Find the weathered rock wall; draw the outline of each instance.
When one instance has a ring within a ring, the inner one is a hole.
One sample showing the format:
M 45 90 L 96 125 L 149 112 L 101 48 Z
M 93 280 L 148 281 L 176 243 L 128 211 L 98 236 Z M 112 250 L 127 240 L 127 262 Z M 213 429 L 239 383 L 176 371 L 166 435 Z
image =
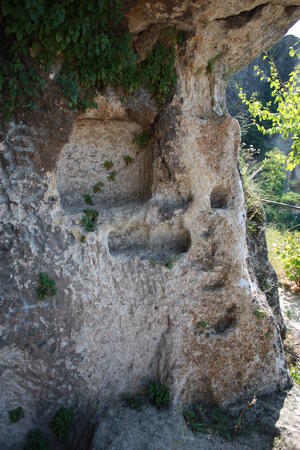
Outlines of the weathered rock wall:
M 1 371 L 0 409 L 0 448 L 20 448 L 28 429 L 36 425 L 44 427 L 60 403 L 70 405 L 80 414 L 89 404 L 89 413 L 100 401 L 101 407 L 125 393 L 142 391 L 149 380 L 158 379 L 169 386 L 174 405 L 199 400 L 225 403 L 249 393 L 271 391 L 286 384 L 288 379 L 278 324 L 268 303 L 248 269 L 244 201 L 237 164 L 240 135 L 238 123 L 227 115 L 225 103 L 226 75 L 242 66 L 281 36 L 300 14 L 299 1 L 274 1 L 219 1 L 127 2 L 129 30 L 135 34 L 135 44 L 142 57 L 155 43 L 160 29 L 173 24 L 187 33 L 186 45 L 177 51 L 178 84 L 172 102 L 161 110 L 144 91 L 123 102 L 117 92 L 109 90 L 98 98 L 99 109 L 76 117 L 71 131 L 73 116 L 58 101 L 56 108 L 42 111 L 2 127 L 0 203 L 1 219 L 0 365 Z M 99 180 L 104 182 L 103 190 L 95 195 L 95 207 L 99 213 L 97 230 L 87 234 L 86 242 L 82 243 L 82 211 L 86 207 L 82 198 Z M 48 272 L 57 282 L 58 295 L 38 302 L 36 291 L 40 271 Z M 135 134 L 150 127 L 152 135 L 149 145 L 139 153 L 132 141 Z M 14 430 L 8 422 L 7 410 L 23 405 L 26 418 Z M 107 181 L 104 160 L 113 160 L 116 181 Z M 136 159 L 127 167 L 123 158 L 127 153 Z M 264 314 L 257 318 L 257 310 Z

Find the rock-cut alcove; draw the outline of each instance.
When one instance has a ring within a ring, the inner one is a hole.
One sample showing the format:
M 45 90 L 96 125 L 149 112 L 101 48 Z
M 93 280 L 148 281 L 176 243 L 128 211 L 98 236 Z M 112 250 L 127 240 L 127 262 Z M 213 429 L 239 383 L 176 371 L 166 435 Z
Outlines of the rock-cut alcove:
M 141 152 L 133 142 L 135 135 L 142 132 L 139 124 L 118 118 L 104 121 L 92 118 L 78 120 L 75 126 L 69 142 L 63 147 L 57 164 L 56 181 L 62 204 L 64 208 L 81 207 L 85 204 L 84 195 L 93 193 L 95 204 L 99 207 L 109 208 L 132 202 L 141 202 L 146 200 L 151 196 L 152 164 L 153 158 L 151 148 L 145 148 Z

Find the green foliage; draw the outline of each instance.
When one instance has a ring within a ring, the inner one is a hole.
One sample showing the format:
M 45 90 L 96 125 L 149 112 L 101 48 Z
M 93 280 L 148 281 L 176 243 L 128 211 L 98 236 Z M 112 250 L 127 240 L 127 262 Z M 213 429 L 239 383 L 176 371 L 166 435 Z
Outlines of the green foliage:
M 208 61 L 207 70 L 210 73 L 212 73 L 215 67 L 216 63 L 220 58 L 222 55 L 222 53 L 219 54 L 212 58 Z
M 137 396 L 126 396 L 128 397 L 124 397 L 124 400 L 125 404 L 128 408 L 133 409 L 137 411 L 141 411 L 143 403 L 141 399 Z
M 86 236 L 85 235 L 81 235 L 80 239 L 80 243 L 84 244 L 85 242 L 86 244 Z
M 24 411 L 22 407 L 17 407 L 17 408 L 8 412 L 10 421 L 12 423 L 16 423 L 24 417 Z
M 266 153 L 265 159 L 258 165 L 259 169 L 259 173 L 257 179 L 257 184 L 260 188 L 261 194 L 264 199 L 295 205 L 300 204 L 300 194 L 292 191 L 285 192 L 287 175 L 286 170 L 287 158 L 280 150 L 276 148 Z M 290 209 L 286 207 L 280 207 L 276 205 L 266 203 L 264 206 L 268 223 L 273 222 L 278 228 L 291 227 L 299 223 L 300 216 L 294 215 Z
M 127 166 L 128 166 L 134 162 L 134 158 L 129 155 L 124 155 L 124 157 L 123 158 L 126 165 Z
M 95 204 L 94 203 L 93 198 L 90 194 L 85 194 L 84 193 L 83 198 L 86 204 L 91 205 Z
M 264 210 L 266 214 L 267 223 L 272 223 L 278 228 L 292 227 L 300 223 L 300 214 L 296 215 L 288 208 L 274 204 L 268 204 L 265 200 L 269 200 L 294 205 L 300 204 L 300 194 L 292 191 L 285 192 L 286 182 L 286 158 L 284 154 L 276 148 L 266 153 L 265 157 L 259 164 L 255 160 L 255 150 L 252 148 L 248 149 L 242 148 L 240 154 L 240 162 L 247 209 L 248 229 L 251 235 L 255 237 L 259 231 L 264 222 Z
M 40 283 L 37 290 L 39 300 L 43 300 L 49 296 L 55 296 L 57 293 L 56 283 L 54 279 L 51 279 L 47 273 L 43 272 L 39 274 L 39 279 Z
M 300 387 L 300 369 L 299 364 L 297 364 L 289 367 L 289 372 L 292 378 L 297 386 Z
M 300 232 L 296 231 L 292 232 L 287 232 L 284 237 L 283 243 L 278 245 L 276 251 L 280 258 L 283 264 L 283 268 L 287 279 L 295 283 L 300 288 Z
M 266 318 L 268 314 L 267 313 L 267 312 L 261 309 L 255 309 L 254 314 L 258 320 L 262 320 Z
M 86 99 L 91 100 L 96 89 L 112 84 L 128 88 L 134 83 L 136 56 L 131 48 L 131 36 L 123 25 L 123 19 L 120 0 L 62 0 L 58 3 L 44 0 L 2 0 L 1 5 L 0 19 L 2 37 L 1 42 L 5 45 L 4 52 L 13 65 L 20 61 L 32 58 L 37 65 L 41 65 L 43 69 L 48 71 L 58 55 L 63 55 L 63 64 L 60 82 L 65 93 L 70 100 L 70 107 L 86 107 Z M 1 87 L 7 88 L 11 78 L 12 68 L 1 65 L 0 74 Z M 29 70 L 25 66 L 21 72 L 29 80 Z M 24 84 L 19 82 L 17 88 L 21 90 Z M 30 93 L 29 98 L 35 96 Z
M 96 230 L 97 223 L 98 217 L 99 214 L 97 210 L 91 208 L 87 208 L 85 209 L 84 210 L 84 214 L 81 220 L 81 222 L 87 232 L 92 232 Z
M 152 404 L 158 408 L 165 408 L 169 406 L 170 400 L 169 389 L 165 386 L 157 382 L 151 382 L 148 386 L 147 391 L 150 402 Z
M 116 171 L 112 171 L 112 173 L 111 171 L 107 177 L 107 180 L 110 182 L 112 182 L 116 180 L 117 171 L 116 173 Z
M 104 183 L 100 181 L 96 183 L 93 187 L 93 192 L 95 193 L 99 193 L 102 189 L 104 187 Z
M 291 74 L 287 82 L 283 84 L 280 79 L 279 75 L 274 63 L 270 58 L 270 75 L 268 76 L 257 66 L 254 68 L 261 81 L 266 81 L 269 85 L 271 90 L 272 100 L 265 105 L 257 98 L 257 94 L 253 93 L 249 100 L 246 95 L 240 87 L 239 96 L 242 101 L 247 107 L 254 123 L 259 131 L 266 135 L 280 134 L 285 139 L 292 138 L 293 141 L 287 162 L 287 170 L 293 170 L 300 161 L 300 94 L 299 79 L 300 69 L 299 64 Z M 290 56 L 300 58 L 300 54 L 291 49 Z M 271 124 L 270 128 L 265 125 L 266 121 Z
M 185 44 L 187 36 L 185 32 L 181 30 L 177 32 L 176 39 L 176 43 L 177 43 L 179 47 L 181 47 Z
M 202 405 L 194 405 L 191 409 L 184 412 L 184 418 L 188 427 L 191 431 L 195 433 L 197 432 L 213 434 L 217 434 L 228 440 L 232 439 L 235 433 L 234 424 L 233 418 L 224 411 L 218 407 L 214 407 L 210 408 Z
M 0 115 L 8 119 L 10 118 L 14 110 L 18 109 L 29 110 L 34 110 L 37 106 L 34 100 L 37 96 L 44 88 L 44 81 L 37 73 L 18 57 L 16 57 L 11 61 L 0 65 L 0 93 L 4 92 L 4 98 L 0 105 Z
M 68 435 L 73 421 L 73 411 L 65 407 L 61 407 L 57 412 L 53 418 L 50 424 L 50 426 L 53 431 L 58 440 L 64 441 Z
M 151 134 L 150 131 L 144 131 L 146 132 L 139 133 L 135 135 L 132 141 L 132 143 L 136 145 L 140 151 L 144 148 L 149 144 L 151 138 Z
M 255 238 L 259 233 L 264 223 L 264 211 L 260 200 L 261 192 L 258 186 L 255 182 L 253 178 L 253 170 L 251 167 L 251 163 L 253 159 L 254 148 L 247 149 L 241 148 L 240 155 L 240 165 L 245 197 L 246 204 L 247 218 L 247 225 L 248 231 L 251 236 Z
M 24 448 L 24 450 L 48 450 L 49 448 L 49 443 L 47 439 L 39 429 L 34 429 L 29 432 L 27 438 Z
M 143 83 L 146 88 L 152 95 L 160 105 L 163 105 L 171 95 L 173 90 L 176 85 L 177 81 L 175 66 L 175 46 L 166 46 L 158 42 L 154 48 L 149 54 L 146 60 L 142 65 L 142 69 Z
M 158 42 L 143 63 L 137 63 L 137 56 L 132 47 L 131 37 L 126 25 L 122 11 L 122 2 L 118 0 L 60 0 L 60 2 L 48 2 L 44 0 L 2 0 L 0 12 L 2 54 L 5 62 L 1 61 L 0 70 L 0 93 L 5 93 L 1 114 L 9 115 L 17 108 L 36 108 L 35 102 L 57 57 L 63 61 L 60 73 L 55 78 L 69 102 L 69 107 L 83 110 L 89 107 L 97 107 L 93 99 L 96 94 L 108 85 L 119 87 L 128 93 L 134 93 L 143 85 L 162 106 L 171 95 L 176 82 L 175 59 L 175 44 L 184 45 L 185 34 L 172 29 L 169 38 L 173 43 L 166 45 Z
M 103 165 L 106 170 L 110 170 L 113 166 L 114 164 L 111 160 L 108 160 L 104 161 Z
M 174 268 L 175 264 L 178 260 L 178 257 L 176 256 L 172 256 L 168 257 L 164 265 L 166 265 L 164 266 L 170 270 Z
M 267 198 L 279 199 L 283 195 L 285 186 L 286 176 L 286 156 L 278 149 L 276 148 L 266 153 L 265 157 L 260 166 L 261 171 L 259 175 L 259 185 L 262 190 L 267 196 Z
M 204 330 L 207 326 L 207 325 L 206 321 L 201 320 L 198 324 L 198 327 L 202 330 Z

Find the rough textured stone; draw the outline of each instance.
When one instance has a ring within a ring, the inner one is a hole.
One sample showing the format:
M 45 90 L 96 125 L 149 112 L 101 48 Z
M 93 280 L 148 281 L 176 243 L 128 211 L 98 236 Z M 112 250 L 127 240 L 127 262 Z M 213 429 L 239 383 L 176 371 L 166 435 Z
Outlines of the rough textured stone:
M 243 415 L 242 424 L 244 431 L 232 441 L 227 441 L 217 435 L 200 433 L 194 434 L 187 429 L 182 414 L 176 410 L 170 411 L 158 411 L 151 407 L 146 406 L 139 412 L 117 405 L 112 406 L 100 417 L 98 426 L 95 431 L 91 446 L 93 450 L 107 449 L 112 450 L 160 450 L 164 449 L 193 450 L 255 450 L 298 450 L 300 446 L 300 392 L 296 387 L 287 393 L 274 394 L 258 398 L 255 406 L 250 409 Z M 238 409 L 238 413 L 242 409 L 240 404 Z
M 288 378 L 278 323 L 248 266 L 243 192 L 237 166 L 240 135 L 237 122 L 228 116 L 225 104 L 226 73 L 243 65 L 279 38 L 300 14 L 298 0 L 273 1 L 254 1 L 208 1 L 128 2 L 127 13 L 131 32 L 143 33 L 150 27 L 176 25 L 187 32 L 185 47 L 177 51 L 178 86 L 171 103 L 157 113 L 154 103 L 131 99 L 128 105 L 122 103 L 115 92 L 109 90 L 98 99 L 100 109 L 77 117 L 70 133 L 72 115 L 56 102 L 59 113 L 55 122 L 54 108 L 48 118 L 38 112 L 1 128 L 1 219 L 0 354 L 0 448 L 20 449 L 27 430 L 34 426 L 45 427 L 60 404 L 69 405 L 88 422 L 94 411 L 119 398 L 125 392 L 142 392 L 150 379 L 158 379 L 169 386 L 174 406 L 200 400 L 225 404 L 246 394 L 270 392 L 287 384 Z M 95 207 L 99 213 L 97 231 L 87 234 L 86 243 L 80 243 L 84 231 L 81 224 L 82 211 L 86 206 L 81 198 L 102 180 L 104 188 L 95 195 Z M 57 281 L 58 295 L 39 303 L 36 291 L 40 271 L 45 271 Z M 151 143 L 139 153 L 132 143 L 133 136 L 145 126 L 138 113 L 139 109 L 149 125 L 153 117 Z M 19 405 L 24 407 L 25 419 L 16 429 L 9 425 L 7 411 Z M 108 182 L 104 160 L 113 160 L 117 180 Z M 127 154 L 134 156 L 135 162 L 127 167 L 123 158 Z M 255 314 L 258 308 L 266 313 L 261 321 Z

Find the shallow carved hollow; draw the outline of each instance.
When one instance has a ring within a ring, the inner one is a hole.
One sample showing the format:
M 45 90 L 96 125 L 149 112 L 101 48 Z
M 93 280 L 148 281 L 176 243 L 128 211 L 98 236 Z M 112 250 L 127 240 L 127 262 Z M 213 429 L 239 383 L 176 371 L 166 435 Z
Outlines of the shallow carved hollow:
M 154 227 L 147 225 L 139 225 L 128 228 L 121 228 L 110 232 L 108 236 L 108 243 L 110 254 L 114 256 L 133 257 L 137 256 L 146 259 L 152 258 L 157 262 L 166 260 L 170 257 L 180 256 L 188 251 L 191 243 L 189 232 L 182 227 L 176 227 L 165 225 L 159 225 Z
M 222 186 L 216 186 L 211 193 L 210 198 L 210 203 L 212 208 L 215 209 L 226 209 L 228 205 L 229 199 L 229 193 L 227 189 Z
M 100 207 L 107 207 L 118 206 L 135 201 L 140 202 L 148 199 L 151 195 L 152 167 L 153 156 L 151 148 L 146 148 L 141 151 L 132 142 L 136 133 L 140 132 L 140 126 L 135 123 L 120 120 L 100 121 L 90 119 L 80 121 L 75 127 L 70 141 L 62 150 L 57 165 L 56 180 L 63 207 L 76 207 L 84 205 L 83 195 L 88 194 L 93 194 L 95 204 Z M 95 194 L 92 189 L 100 183 L 100 187 Z M 128 157 L 132 158 L 126 161 Z

